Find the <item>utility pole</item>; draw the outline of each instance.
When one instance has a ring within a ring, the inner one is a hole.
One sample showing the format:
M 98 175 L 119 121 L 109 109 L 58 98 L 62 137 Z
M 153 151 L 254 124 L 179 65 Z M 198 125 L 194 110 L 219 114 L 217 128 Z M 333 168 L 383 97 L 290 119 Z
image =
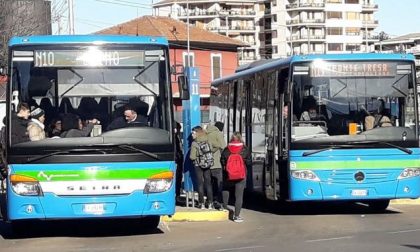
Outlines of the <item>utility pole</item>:
M 73 0 L 68 0 L 68 10 L 69 18 L 68 16 L 69 22 L 69 33 L 70 35 L 74 35 L 75 34 L 74 29 L 74 7 Z
M 190 32 L 189 15 L 189 0 L 187 0 L 187 54 L 188 54 L 187 59 L 187 63 L 188 65 L 186 66 L 190 67 Z

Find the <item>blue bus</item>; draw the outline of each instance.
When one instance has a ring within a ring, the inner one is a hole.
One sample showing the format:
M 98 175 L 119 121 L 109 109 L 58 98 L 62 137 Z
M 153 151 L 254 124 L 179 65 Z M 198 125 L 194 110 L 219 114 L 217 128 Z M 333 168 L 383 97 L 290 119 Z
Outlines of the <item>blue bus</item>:
M 36 219 L 43 220 L 53 219 L 142 217 L 146 227 L 157 227 L 161 215 L 174 215 L 175 207 L 174 179 L 175 169 L 175 156 L 171 72 L 168 41 L 161 37 L 82 35 L 78 36 L 43 36 L 13 37 L 9 43 L 9 56 L 6 121 L 3 145 L 3 152 L 2 209 L 2 218 L 18 227 L 22 220 Z M 43 139 L 25 138 L 25 132 L 18 131 L 22 121 L 16 120 L 17 109 L 26 103 L 33 111 L 38 108 L 42 109 L 45 119 L 43 126 L 47 136 Z M 69 129 L 81 130 L 89 134 L 68 136 Z M 180 90 L 181 97 L 188 93 Z M 182 75 L 178 79 L 186 81 Z M 132 123 L 127 121 L 131 115 Z M 130 115 L 125 114 L 129 109 Z
M 228 139 L 234 130 L 241 132 L 252 152 L 253 166 L 248 171 L 247 188 L 262 193 L 268 198 L 274 200 L 283 199 L 291 201 L 335 201 L 342 200 L 362 202 L 377 210 L 383 210 L 387 208 L 391 199 L 404 198 L 414 199 L 420 197 L 420 165 L 418 100 L 414 59 L 413 55 L 399 54 L 370 54 L 313 55 L 295 56 L 289 58 L 256 62 L 238 69 L 235 74 L 216 80 L 212 84 L 210 115 L 211 121 L 225 121 L 225 134 Z

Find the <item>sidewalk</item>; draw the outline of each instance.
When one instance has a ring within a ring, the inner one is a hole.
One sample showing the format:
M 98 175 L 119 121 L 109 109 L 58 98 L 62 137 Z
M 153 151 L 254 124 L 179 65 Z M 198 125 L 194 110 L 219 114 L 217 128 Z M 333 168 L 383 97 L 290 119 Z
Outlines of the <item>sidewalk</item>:
M 227 211 L 212 210 L 204 209 L 204 210 L 196 208 L 181 206 L 176 206 L 176 210 L 175 214 L 171 217 L 167 216 L 162 217 L 161 220 L 167 222 L 184 222 L 188 221 L 188 222 L 211 221 L 227 221 L 229 218 L 229 212 Z
M 390 205 L 420 205 L 420 198 L 418 199 L 399 199 L 391 200 Z

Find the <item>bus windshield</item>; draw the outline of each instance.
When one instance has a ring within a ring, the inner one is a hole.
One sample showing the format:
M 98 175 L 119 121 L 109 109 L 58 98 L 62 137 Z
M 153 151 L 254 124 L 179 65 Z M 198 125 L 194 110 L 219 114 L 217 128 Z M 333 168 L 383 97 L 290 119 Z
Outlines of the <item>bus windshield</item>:
M 145 139 L 157 134 L 164 134 L 169 142 L 170 121 L 168 71 L 168 58 L 167 51 L 161 46 L 124 46 L 78 46 L 64 48 L 39 46 L 33 48 L 19 47 L 12 49 L 11 75 L 11 115 L 10 132 L 15 132 L 19 126 L 19 121 L 13 119 L 20 103 L 27 103 L 32 110 L 38 107 L 42 109 L 45 114 L 44 126 L 47 138 L 39 141 L 33 141 L 29 138 L 25 141 L 15 139 L 9 133 L 11 145 L 18 144 L 22 147 L 38 146 L 42 140 L 42 146 L 81 146 L 102 143 L 110 144 L 127 143 L 121 136 L 128 135 L 132 144 L 145 143 Z M 71 129 L 85 130 L 90 127 L 88 135 L 74 139 L 79 134 L 67 134 Z M 59 132 L 54 133 L 57 122 L 61 123 Z M 73 128 L 74 122 L 70 122 L 75 117 L 79 121 Z M 132 109 L 133 113 L 126 113 L 126 109 Z M 138 131 L 133 131 L 133 127 L 138 127 Z M 135 123 L 129 124 L 131 118 Z M 108 143 L 103 139 L 107 137 Z
M 372 140 L 377 141 L 396 142 L 402 145 L 409 146 L 415 142 L 417 129 L 416 91 L 413 82 L 413 67 L 410 63 L 386 61 L 382 62 L 351 62 L 315 61 L 314 62 L 294 65 L 292 74 L 293 92 L 292 96 L 293 102 L 292 142 L 296 148 L 314 144 L 310 147 L 325 145 L 340 144 Z

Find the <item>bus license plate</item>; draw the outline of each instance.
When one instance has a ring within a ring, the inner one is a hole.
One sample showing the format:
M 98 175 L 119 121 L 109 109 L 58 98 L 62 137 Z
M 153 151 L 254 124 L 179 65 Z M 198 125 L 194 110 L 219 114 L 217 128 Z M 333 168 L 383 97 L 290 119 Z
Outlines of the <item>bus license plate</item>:
M 85 213 L 94 214 L 100 214 L 104 213 L 104 204 L 84 204 L 83 208 L 83 212 Z
M 352 190 L 351 193 L 352 196 L 367 196 L 367 190 Z

